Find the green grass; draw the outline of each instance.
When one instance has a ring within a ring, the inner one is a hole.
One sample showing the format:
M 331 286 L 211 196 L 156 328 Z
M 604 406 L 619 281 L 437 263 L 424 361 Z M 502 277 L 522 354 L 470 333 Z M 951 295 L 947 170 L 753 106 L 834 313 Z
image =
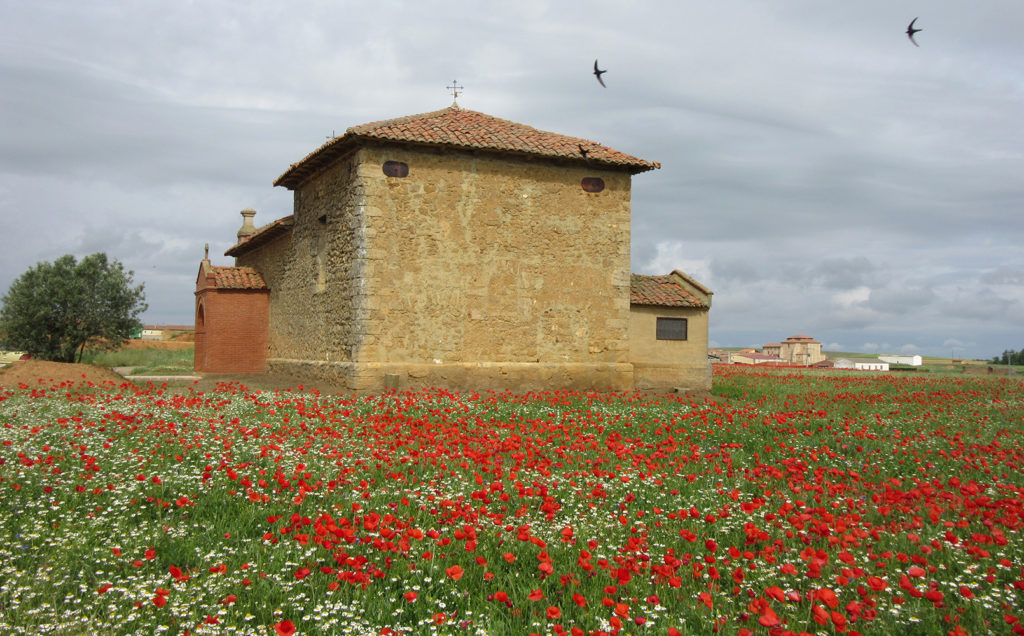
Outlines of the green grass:
M 115 351 L 87 351 L 83 357 L 82 362 L 106 367 L 133 367 L 132 375 L 188 375 L 193 373 L 194 353 L 194 348 L 170 350 L 154 348 L 145 348 L 141 349 L 122 349 Z
M 1019 620 L 1024 602 L 1023 541 L 1024 385 L 1017 379 L 715 366 L 715 392 L 732 397 L 727 405 L 638 394 L 457 394 L 439 390 L 356 397 L 222 390 L 175 395 L 135 389 L 77 394 L 63 389 L 0 392 L 0 551 L 0 633 L 222 634 L 271 635 L 279 620 L 293 621 L 301 634 L 381 634 L 398 627 L 405 634 L 555 634 L 555 625 L 606 634 L 620 609 L 624 634 L 666 634 L 671 626 L 687 634 L 769 634 L 758 608 L 771 608 L 792 632 L 842 633 L 813 619 L 811 595 L 826 589 L 838 595 L 835 615 L 861 618 L 847 626 L 863 634 L 945 634 L 958 625 L 970 633 L 1006 633 L 1005 613 Z M 912 596 L 899 582 L 919 562 L 928 572 L 911 581 L 913 592 L 942 591 L 943 603 Z M 769 585 L 800 593 L 800 602 L 767 596 Z

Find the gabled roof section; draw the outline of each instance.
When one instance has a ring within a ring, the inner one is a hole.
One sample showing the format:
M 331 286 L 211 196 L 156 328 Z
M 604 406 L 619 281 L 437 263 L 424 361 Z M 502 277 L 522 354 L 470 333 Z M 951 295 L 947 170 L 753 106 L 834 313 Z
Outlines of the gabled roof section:
M 369 142 L 402 143 L 432 146 L 444 146 L 468 150 L 482 150 L 503 154 L 522 155 L 565 160 L 607 168 L 625 170 L 632 174 L 660 168 L 660 164 L 634 157 L 586 139 L 551 133 L 475 111 L 464 109 L 455 104 L 448 108 L 432 112 L 369 123 L 349 128 L 343 135 L 332 139 L 291 167 L 273 183 L 293 190 L 307 177 L 355 147 Z M 581 146 L 586 152 L 586 157 L 580 152 Z
M 244 238 L 225 252 L 225 256 L 231 256 L 235 257 L 239 256 L 268 243 L 278 237 L 291 232 L 292 227 L 294 223 L 294 215 L 290 215 L 274 221 L 258 229 L 255 233 Z
M 244 289 L 261 290 L 267 288 L 266 282 L 258 271 L 251 267 L 243 266 L 211 266 L 210 271 L 212 287 L 219 289 Z
M 268 286 L 259 271 L 251 267 L 245 266 L 215 266 L 207 259 L 201 261 L 196 283 L 196 293 L 209 289 L 234 290 L 267 290 Z
M 630 304 L 640 305 L 673 307 L 710 308 L 710 299 L 712 292 L 694 280 L 683 272 L 676 270 L 670 275 L 647 275 L 631 274 L 630 281 Z

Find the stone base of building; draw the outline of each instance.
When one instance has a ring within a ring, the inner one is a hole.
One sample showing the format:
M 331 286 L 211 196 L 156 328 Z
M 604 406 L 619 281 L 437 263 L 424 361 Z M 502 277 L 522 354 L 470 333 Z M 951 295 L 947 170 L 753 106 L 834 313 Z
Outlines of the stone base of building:
M 515 363 L 493 362 L 463 363 L 346 363 L 275 358 L 267 360 L 267 372 L 288 376 L 337 388 L 338 392 L 373 393 L 394 389 L 405 390 L 435 387 L 461 391 L 510 390 L 515 392 L 565 390 L 628 392 L 634 389 L 633 365 L 628 363 Z
M 712 377 L 710 363 L 696 364 L 687 366 L 679 365 L 668 366 L 663 364 L 633 362 L 633 373 L 635 390 L 643 392 L 665 393 L 678 392 L 682 393 L 693 392 L 710 392 L 712 387 Z

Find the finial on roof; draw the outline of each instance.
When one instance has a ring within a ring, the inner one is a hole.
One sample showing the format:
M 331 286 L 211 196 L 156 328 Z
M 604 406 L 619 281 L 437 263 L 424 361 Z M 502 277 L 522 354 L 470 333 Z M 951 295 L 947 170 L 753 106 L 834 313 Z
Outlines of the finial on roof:
M 253 218 L 256 214 L 256 211 L 250 208 L 245 208 L 240 213 L 243 218 L 243 224 L 239 229 L 236 235 L 239 242 L 243 239 L 255 233 L 257 228 L 254 226 Z
M 452 94 L 455 101 L 455 105 L 457 106 L 457 99 L 460 93 L 464 87 L 457 84 L 457 80 L 453 80 L 452 85 L 446 87 Z
M 204 244 L 204 260 L 209 260 L 209 243 Z

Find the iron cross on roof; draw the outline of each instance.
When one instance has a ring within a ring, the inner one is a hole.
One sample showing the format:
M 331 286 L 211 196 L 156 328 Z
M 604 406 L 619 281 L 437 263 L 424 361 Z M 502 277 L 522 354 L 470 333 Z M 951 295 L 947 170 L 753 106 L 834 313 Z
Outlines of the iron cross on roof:
M 452 86 L 445 87 L 452 92 L 453 98 L 457 100 L 460 93 L 464 87 L 457 84 L 457 80 L 453 80 Z

